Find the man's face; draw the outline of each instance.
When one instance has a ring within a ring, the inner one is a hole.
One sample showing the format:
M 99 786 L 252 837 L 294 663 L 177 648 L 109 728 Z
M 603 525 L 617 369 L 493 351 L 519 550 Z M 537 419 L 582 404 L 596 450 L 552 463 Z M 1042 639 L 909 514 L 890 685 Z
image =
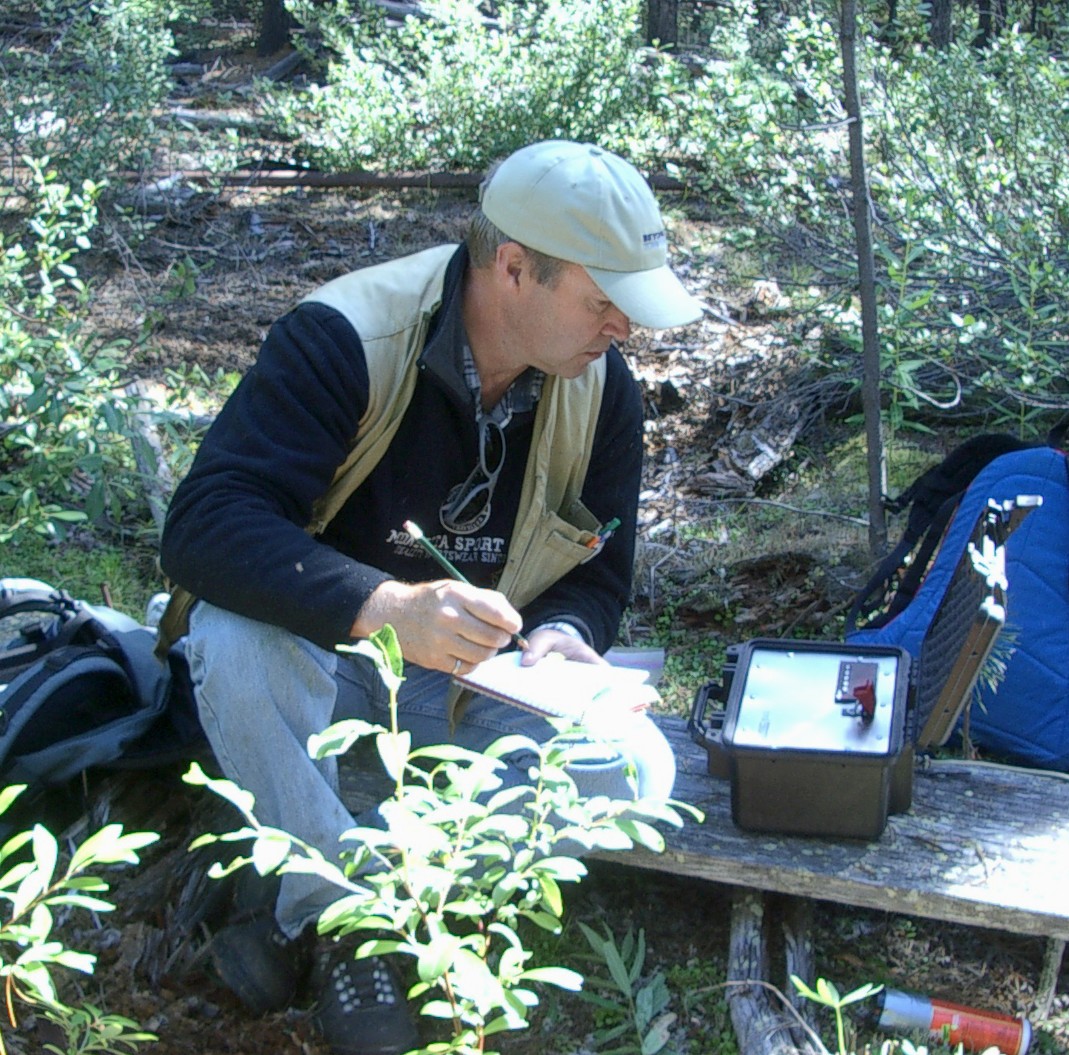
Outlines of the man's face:
M 527 364 L 549 374 L 569 378 L 578 376 L 594 361 L 604 355 L 612 341 L 623 343 L 630 335 L 630 321 L 604 294 L 581 266 L 567 263 L 553 285 L 539 285 L 528 269 L 525 275 L 526 283 L 513 305 L 513 334 L 522 344 L 522 355 Z

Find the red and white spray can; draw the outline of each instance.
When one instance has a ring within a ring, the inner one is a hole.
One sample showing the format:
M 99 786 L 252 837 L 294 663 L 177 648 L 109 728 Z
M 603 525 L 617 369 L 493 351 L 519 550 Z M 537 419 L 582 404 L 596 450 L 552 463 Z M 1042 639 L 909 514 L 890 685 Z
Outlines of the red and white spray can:
M 878 1026 L 884 1030 L 907 1031 L 926 1030 L 934 1037 L 944 1038 L 951 1045 L 961 1044 L 965 1049 L 980 1052 L 995 1046 L 1005 1055 L 1026 1055 L 1031 1042 L 1032 1033 L 1031 1024 L 1025 1019 L 954 1004 L 921 995 L 886 989 L 877 994 L 879 1010 Z

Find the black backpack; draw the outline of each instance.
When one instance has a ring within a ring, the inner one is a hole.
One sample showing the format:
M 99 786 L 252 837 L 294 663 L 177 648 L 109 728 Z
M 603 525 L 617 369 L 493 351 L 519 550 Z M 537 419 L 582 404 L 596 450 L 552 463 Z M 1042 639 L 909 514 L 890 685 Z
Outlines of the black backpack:
M 36 787 L 61 784 L 87 769 L 100 766 L 127 767 L 157 765 L 195 755 L 203 742 L 183 655 L 173 650 L 163 663 L 153 655 L 157 632 L 112 609 L 91 605 L 36 579 L 0 578 L 0 786 L 21 782 Z
M 922 474 L 896 498 L 885 500 L 885 508 L 894 513 L 909 510 L 905 528 L 896 546 L 880 562 L 868 581 L 855 596 L 846 618 L 846 637 L 861 629 L 874 630 L 884 626 L 907 607 L 916 595 L 949 523 L 971 483 L 980 471 L 1004 454 L 1046 445 L 1019 440 L 1008 434 L 984 433 L 966 440 L 939 463 Z

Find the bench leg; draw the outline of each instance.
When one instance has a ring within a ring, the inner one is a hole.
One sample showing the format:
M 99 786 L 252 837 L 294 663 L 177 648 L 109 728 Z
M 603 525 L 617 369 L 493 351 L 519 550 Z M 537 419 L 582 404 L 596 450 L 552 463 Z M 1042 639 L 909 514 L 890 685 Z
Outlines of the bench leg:
M 789 997 L 768 983 L 769 969 L 765 921 L 767 903 L 765 896 L 754 890 L 739 888 L 733 892 L 728 970 L 727 1000 L 741 1055 L 795 1055 L 823 1050 L 823 1046 L 807 1035 L 797 1014 L 792 1010 Z
M 814 906 L 811 899 L 803 897 L 789 897 L 784 900 L 782 908 L 782 923 L 785 951 L 785 967 L 784 990 L 795 1009 L 811 1030 L 816 1028 L 816 1009 L 813 1003 L 800 995 L 791 982 L 791 977 L 796 976 L 811 986 L 815 983 L 816 969 L 812 937 L 814 914 Z
M 1044 1021 L 1050 1014 L 1056 992 L 1066 942 L 1064 939 L 1048 938 L 1036 994 L 1034 1014 L 1037 1021 Z

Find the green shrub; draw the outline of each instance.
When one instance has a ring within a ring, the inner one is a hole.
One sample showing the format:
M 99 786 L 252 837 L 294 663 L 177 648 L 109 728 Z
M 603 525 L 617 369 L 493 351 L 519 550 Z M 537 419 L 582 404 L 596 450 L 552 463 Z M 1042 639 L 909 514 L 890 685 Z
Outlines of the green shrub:
M 49 159 L 65 181 L 76 187 L 86 179 L 100 181 L 121 170 L 141 170 L 149 161 L 157 136 L 155 112 L 170 87 L 164 62 L 173 52 L 172 37 L 165 24 L 171 8 L 164 0 L 97 0 L 73 5 L 60 0 L 45 0 L 32 6 L 38 23 L 35 35 L 0 53 L 0 114 L 2 118 L 4 162 L 16 190 L 27 189 L 29 174 L 23 167 L 23 158 Z
M 777 28 L 775 52 L 769 53 L 768 31 L 762 31 L 752 13 L 721 21 L 710 39 L 708 48 L 715 58 L 702 77 L 695 80 L 683 105 L 688 111 L 679 142 L 679 157 L 698 168 L 704 186 L 761 228 L 777 234 L 804 224 L 810 227 L 840 222 L 841 208 L 833 208 L 826 189 L 846 170 L 845 133 L 838 125 L 843 115 L 837 28 L 816 10 L 805 15 L 787 19 Z
M 330 57 L 324 84 L 295 95 L 284 89 L 274 95 L 274 111 L 284 130 L 297 140 L 307 160 L 326 169 L 479 168 L 529 142 L 547 138 L 568 138 L 644 150 L 663 147 L 665 129 L 671 125 L 671 66 L 648 60 L 641 38 L 637 0 L 549 0 L 536 4 L 500 4 L 490 25 L 470 0 L 441 0 L 427 19 L 409 18 L 399 29 L 386 28 L 384 15 L 370 4 L 315 5 L 299 0 L 291 5 L 312 38 L 324 42 Z
M 1063 363 L 1069 300 L 1069 75 L 1046 43 L 1011 31 L 982 53 L 961 44 L 939 54 L 920 50 L 906 63 L 888 64 L 874 85 L 874 96 L 885 119 L 873 144 L 880 205 L 887 213 L 884 236 L 888 269 L 900 290 L 894 305 L 911 309 L 898 313 L 915 351 L 927 361 L 947 364 L 939 398 L 953 397 L 959 383 L 968 402 L 971 388 L 1005 420 L 1023 419 L 1029 406 L 1065 406 L 1069 399 Z
M 573 738 L 564 733 L 541 746 L 525 737 L 505 736 L 479 754 L 450 744 L 412 750 L 409 734 L 397 728 L 396 695 L 404 666 L 391 626 L 349 649 L 374 661 L 391 693 L 391 729 L 356 720 L 343 721 L 309 740 L 309 753 L 318 758 L 341 753 L 363 738 L 373 741 L 394 790 L 379 809 L 385 827 L 357 827 L 343 835 L 343 867 L 284 832 L 261 825 L 255 818 L 253 796 L 228 781 L 209 779 L 196 765 L 184 779 L 222 795 L 240 810 L 247 825 L 227 834 L 201 836 L 192 847 L 219 842 L 252 842 L 250 854 L 212 871 L 217 876 L 251 863 L 260 874 L 285 871 L 317 874 L 337 886 L 340 898 L 319 917 L 319 932 L 366 936 L 355 956 L 398 954 L 411 958 L 418 978 L 409 996 L 422 1000 L 421 1014 L 446 1021 L 451 1039 L 422 1050 L 460 1055 L 492 1055 L 487 1040 L 503 1031 L 524 1028 L 538 997 L 533 987 L 544 983 L 572 990 L 581 987 L 582 976 L 563 967 L 534 965 L 523 935 L 528 927 L 559 933 L 563 908 L 562 884 L 579 881 L 586 869 L 562 844 L 577 843 L 590 849 L 627 849 L 637 844 L 660 852 L 665 844 L 653 821 L 682 825 L 681 809 L 700 819 L 701 813 L 678 803 L 581 798 L 566 767 L 575 750 Z M 521 749 L 534 755 L 530 784 L 504 788 L 499 776 L 500 758 Z
M 16 1005 L 24 1005 L 61 1027 L 68 1042 L 64 1048 L 47 1042 L 42 1050 L 59 1055 L 71 1053 L 132 1051 L 140 1044 L 157 1039 L 125 1017 L 107 1014 L 89 1003 L 76 1009 L 60 1000 L 52 973 L 58 968 L 92 974 L 96 957 L 67 948 L 55 931 L 55 910 L 80 909 L 91 912 L 110 912 L 115 906 L 98 896 L 109 889 L 105 881 L 89 873 L 89 869 L 116 864 L 136 865 L 139 851 L 159 839 L 155 833 L 122 833 L 121 825 L 111 823 L 88 837 L 74 850 L 68 864 L 61 865 L 58 841 L 44 825 L 36 824 L 30 829 L 10 836 L 0 849 L 0 972 L 9 1019 L 14 1027 Z M 25 788 L 23 784 L 0 789 L 0 815 L 6 813 Z M 7 1050 L 0 1036 L 0 1054 Z
M 129 401 L 120 390 L 122 345 L 93 342 L 84 335 L 80 313 L 88 293 L 73 264 L 78 252 L 89 246 L 89 233 L 95 228 L 98 185 L 87 181 L 76 193 L 51 172 L 30 164 L 32 212 L 20 239 L 0 234 L 0 414 L 4 423 L 0 442 L 0 544 L 30 530 L 61 537 L 70 525 L 107 516 L 119 521 L 129 504 L 140 501 L 130 444 L 137 437 L 129 428 Z
M 974 414 L 1026 430 L 1033 415 L 1069 405 L 1063 361 L 1069 303 L 1069 105 L 1069 76 L 1052 43 L 1009 30 L 983 51 L 964 43 L 939 51 L 898 40 L 894 54 L 863 33 L 857 42 L 880 301 L 880 336 L 891 423 L 898 427 L 946 412 Z M 809 288 L 826 290 L 826 300 L 815 308 L 845 356 L 828 366 L 858 376 L 860 332 L 852 193 L 841 84 L 838 25 L 816 13 L 780 20 L 773 35 L 745 17 L 721 25 L 710 42 L 718 60 L 694 91 L 692 120 L 680 157 L 706 158 L 705 184 L 747 219 L 741 237 L 770 255 L 775 242 L 815 277 Z

